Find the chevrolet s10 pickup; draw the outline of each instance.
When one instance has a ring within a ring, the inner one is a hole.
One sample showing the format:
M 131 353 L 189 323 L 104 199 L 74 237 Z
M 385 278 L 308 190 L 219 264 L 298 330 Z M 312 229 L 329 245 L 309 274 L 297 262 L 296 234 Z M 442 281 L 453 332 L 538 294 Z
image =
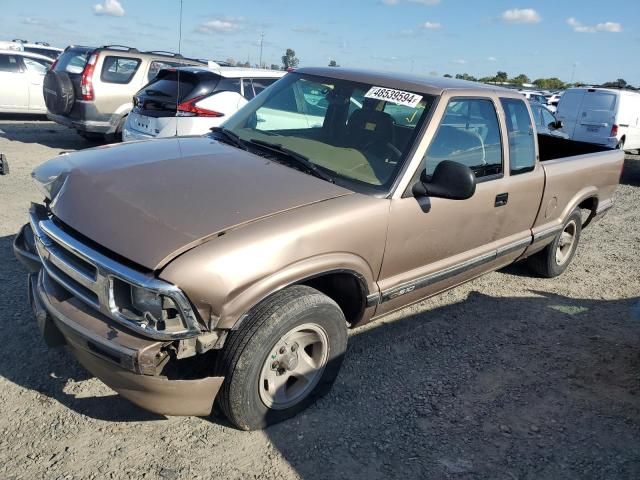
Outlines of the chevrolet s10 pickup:
M 347 346 L 347 330 L 514 262 L 526 261 L 534 273 L 547 278 L 562 274 L 573 258 L 583 229 L 611 208 L 623 165 L 623 151 L 537 134 L 528 104 L 521 94 L 507 89 L 455 80 L 332 68 L 303 68 L 284 76 L 207 136 L 160 139 L 105 146 L 59 156 L 37 167 L 32 175 L 45 200 L 31 206 L 30 221 L 14 239 L 14 253 L 29 269 L 30 300 L 42 335 L 49 346 L 66 345 L 86 369 L 132 402 L 154 412 L 169 415 L 209 415 L 215 404 L 239 429 L 257 429 L 295 415 L 329 390 L 339 372 Z

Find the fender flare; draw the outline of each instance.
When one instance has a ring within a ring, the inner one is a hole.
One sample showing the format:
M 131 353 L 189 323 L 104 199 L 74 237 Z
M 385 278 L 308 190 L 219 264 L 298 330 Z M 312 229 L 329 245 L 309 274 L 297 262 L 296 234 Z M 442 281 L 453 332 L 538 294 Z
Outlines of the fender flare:
M 590 214 L 589 218 L 582 224 L 584 228 L 591 220 L 595 216 L 599 202 L 598 189 L 594 186 L 589 186 L 579 191 L 567 204 L 567 207 L 563 211 L 560 217 L 564 226 L 564 223 L 575 209 L 585 200 L 593 198 L 595 201 L 595 207 Z
M 236 330 L 256 306 L 267 298 L 286 287 L 306 281 L 323 275 L 335 273 L 344 273 L 352 275 L 359 280 L 365 304 L 370 293 L 377 294 L 378 289 L 374 274 L 368 262 L 358 255 L 342 252 L 315 256 L 292 264 L 254 283 L 240 292 L 231 296 L 230 300 L 223 305 L 220 311 L 220 318 L 215 328 Z

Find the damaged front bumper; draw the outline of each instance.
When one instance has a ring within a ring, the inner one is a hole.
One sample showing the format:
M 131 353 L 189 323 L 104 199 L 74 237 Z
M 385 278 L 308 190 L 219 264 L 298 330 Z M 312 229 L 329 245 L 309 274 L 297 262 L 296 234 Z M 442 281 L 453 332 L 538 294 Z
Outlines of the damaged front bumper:
M 188 415 L 205 416 L 211 413 L 214 400 L 225 377 L 210 377 L 194 378 L 194 373 L 177 367 L 181 361 L 174 359 L 170 352 L 171 341 L 153 340 L 130 330 L 80 301 L 55 282 L 42 267 L 39 257 L 35 250 L 32 228 L 27 224 L 15 238 L 13 246 L 16 257 L 32 272 L 29 276 L 29 297 L 40 331 L 48 346 L 67 345 L 79 362 L 90 372 L 125 398 L 145 409 L 161 415 Z M 178 373 L 168 376 L 163 373 L 169 371 Z

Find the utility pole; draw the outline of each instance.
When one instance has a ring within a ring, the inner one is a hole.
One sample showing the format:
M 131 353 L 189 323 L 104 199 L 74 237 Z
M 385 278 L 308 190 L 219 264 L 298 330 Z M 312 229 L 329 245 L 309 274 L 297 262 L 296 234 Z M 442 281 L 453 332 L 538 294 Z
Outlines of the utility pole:
M 261 34 L 260 43 L 260 47 L 259 64 L 259 68 L 262 68 L 263 49 L 263 41 L 265 35 L 263 31 Z

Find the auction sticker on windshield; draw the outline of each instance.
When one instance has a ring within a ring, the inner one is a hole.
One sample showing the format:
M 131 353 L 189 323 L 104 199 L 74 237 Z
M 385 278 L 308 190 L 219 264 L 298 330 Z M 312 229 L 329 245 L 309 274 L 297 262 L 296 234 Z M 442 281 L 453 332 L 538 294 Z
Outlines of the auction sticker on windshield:
M 365 95 L 366 98 L 369 98 L 387 101 L 393 103 L 410 107 L 415 107 L 421 101 L 423 97 L 410 92 L 401 91 L 382 87 L 373 86 Z

